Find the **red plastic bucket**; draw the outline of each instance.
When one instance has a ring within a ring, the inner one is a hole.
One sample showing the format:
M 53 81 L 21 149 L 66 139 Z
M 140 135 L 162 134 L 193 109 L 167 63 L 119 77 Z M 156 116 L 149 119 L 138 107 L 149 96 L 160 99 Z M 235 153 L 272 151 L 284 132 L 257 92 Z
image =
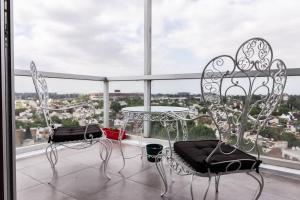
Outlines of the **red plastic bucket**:
M 118 140 L 119 136 L 119 134 L 120 130 L 118 129 L 106 128 L 104 128 L 102 129 L 107 138 L 115 140 Z M 124 130 L 122 130 L 122 140 L 125 139 L 126 139 L 126 131 Z

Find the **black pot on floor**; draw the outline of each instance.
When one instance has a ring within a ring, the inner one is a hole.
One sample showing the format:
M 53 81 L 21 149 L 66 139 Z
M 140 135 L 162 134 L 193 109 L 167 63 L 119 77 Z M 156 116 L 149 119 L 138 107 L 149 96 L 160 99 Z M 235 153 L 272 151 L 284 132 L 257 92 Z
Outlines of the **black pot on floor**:
M 155 157 L 162 151 L 163 147 L 162 145 L 158 144 L 147 144 L 146 147 L 147 156 L 147 160 L 150 162 L 155 162 L 156 160 L 156 158 Z M 157 160 L 160 161 L 160 159 Z

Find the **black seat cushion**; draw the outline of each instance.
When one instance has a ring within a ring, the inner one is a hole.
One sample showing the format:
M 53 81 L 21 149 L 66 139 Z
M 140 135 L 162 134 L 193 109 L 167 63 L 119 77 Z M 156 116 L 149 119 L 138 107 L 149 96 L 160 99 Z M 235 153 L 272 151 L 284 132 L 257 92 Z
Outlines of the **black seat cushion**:
M 86 130 L 86 126 L 77 126 L 75 127 L 59 127 L 54 129 L 54 133 L 52 138 L 49 138 L 49 141 L 56 142 L 65 142 L 70 141 L 83 140 L 85 139 L 84 136 Z M 99 126 L 95 124 L 91 125 L 89 125 L 88 128 L 86 135 L 86 138 L 89 139 L 94 138 L 98 138 L 102 136 L 102 132 Z M 91 136 L 92 134 L 92 138 Z
M 227 172 L 236 170 L 240 164 L 238 163 L 234 163 L 229 166 L 228 165 L 231 161 L 236 160 L 240 160 L 241 164 L 240 170 L 244 170 L 251 169 L 254 164 L 255 166 L 254 168 L 258 170 L 258 166 L 262 162 L 257 160 L 254 156 L 248 154 L 238 149 L 234 152 L 228 155 L 223 154 L 219 149 L 215 152 L 211 158 L 210 157 L 209 163 L 206 163 L 206 159 L 218 144 L 219 140 L 203 140 L 199 141 L 180 141 L 174 143 L 174 151 L 186 162 L 198 172 L 203 173 L 208 172 L 208 167 L 212 173 L 217 173 L 222 172 L 226 172 L 226 167 L 228 166 Z M 231 146 L 231 145 L 222 144 L 222 151 L 228 153 L 235 149 Z M 223 163 L 217 163 L 221 161 Z

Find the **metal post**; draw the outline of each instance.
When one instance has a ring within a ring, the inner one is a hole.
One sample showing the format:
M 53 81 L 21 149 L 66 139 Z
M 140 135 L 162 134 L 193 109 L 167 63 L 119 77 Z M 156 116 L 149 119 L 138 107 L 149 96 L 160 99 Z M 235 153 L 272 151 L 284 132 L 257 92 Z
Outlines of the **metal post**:
M 0 60 L 0 199 L 12 200 L 16 199 L 16 195 L 15 150 L 15 142 L 14 135 L 15 137 L 14 104 L 14 85 L 13 42 L 13 33 L 12 4 L 12 0 L 0 0 Z
M 104 127 L 109 127 L 109 83 L 106 79 L 104 82 L 103 95 L 103 104 L 104 120 Z
M 151 9 L 152 1 L 150 0 L 145 0 L 144 5 L 144 75 L 151 75 Z M 146 111 L 150 111 L 151 107 L 151 80 L 147 80 L 145 81 L 144 82 L 144 106 Z M 150 121 L 145 121 L 144 124 L 144 137 L 149 137 L 150 135 L 150 128 L 151 126 Z

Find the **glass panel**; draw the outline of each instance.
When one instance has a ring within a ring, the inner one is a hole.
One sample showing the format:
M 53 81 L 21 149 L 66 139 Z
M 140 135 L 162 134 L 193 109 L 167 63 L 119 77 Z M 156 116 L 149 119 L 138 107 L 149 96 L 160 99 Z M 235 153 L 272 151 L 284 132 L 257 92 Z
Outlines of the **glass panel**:
M 224 0 L 225 1 L 193 0 L 153 0 L 153 12 L 152 16 L 153 26 L 152 30 L 153 58 L 153 74 L 194 73 L 200 73 L 209 60 L 218 55 L 227 54 L 234 56 L 239 46 L 244 41 L 253 37 L 263 37 L 272 44 L 275 58 L 280 58 L 284 60 L 289 68 L 299 68 L 298 56 L 300 49 L 299 45 L 300 41 L 300 28 L 294 28 L 299 26 L 300 14 L 298 11 L 299 5 L 299 1 L 295 0 L 287 1 L 277 1 L 271 2 L 267 0 L 260 1 Z
M 258 141 L 262 155 L 283 159 L 298 161 L 300 161 L 300 97 L 300 89 L 296 86 L 299 84 L 298 77 L 288 77 L 286 89 L 281 103 L 275 111 L 274 111 L 270 120 L 259 136 Z M 173 81 L 152 81 L 152 89 L 151 104 L 154 106 L 172 106 L 187 107 L 195 114 L 205 114 L 207 111 L 201 102 L 200 97 L 200 80 L 175 80 Z M 188 123 L 188 132 L 189 140 L 202 139 L 215 139 L 217 135 L 215 133 L 216 128 L 211 119 L 209 118 L 202 118 Z M 166 133 L 160 123 L 152 123 L 151 137 L 167 139 Z M 171 132 L 171 136 L 174 140 L 176 136 L 176 130 Z M 230 93 L 229 96 L 236 96 L 241 94 L 237 92 L 233 93 Z M 224 85 L 228 85 L 229 78 L 224 81 Z M 244 83 L 242 79 L 238 79 L 240 83 Z M 179 125 L 179 131 L 181 131 L 180 123 Z M 253 112 L 257 112 L 254 109 Z
M 119 0 L 100 1 L 90 0 L 66 0 L 62 1 L 58 0 L 53 0 L 49 1 L 45 0 L 27 0 L 26 2 L 21 0 L 14 1 L 15 41 L 15 66 L 19 69 L 29 69 L 29 64 L 31 60 L 35 61 L 39 70 L 45 71 L 106 76 L 121 75 L 139 75 L 143 74 L 143 49 L 144 35 L 143 30 L 144 12 L 143 1 L 137 0 L 129 0 L 125 1 Z
M 200 99 L 200 80 L 172 80 L 170 81 L 153 81 L 152 85 L 151 106 L 167 106 L 184 107 L 197 112 L 193 114 L 196 114 L 205 112 L 204 106 L 201 106 Z M 200 120 L 192 121 L 188 123 L 189 140 L 202 139 L 215 138 L 215 133 L 211 127 L 211 120 L 207 119 L 202 119 Z M 153 122 L 151 129 L 151 137 L 167 139 L 166 130 L 161 126 L 160 122 Z M 171 133 L 171 137 L 174 139 L 178 132 L 174 129 Z M 182 135 L 182 128 L 180 122 L 178 125 L 179 130 Z M 187 116 L 188 117 L 192 117 L 195 115 Z
M 123 82 L 110 82 L 110 127 L 113 128 L 119 128 L 123 121 L 122 108 L 128 107 L 139 106 L 143 106 L 144 104 L 144 96 L 143 92 L 144 86 L 142 81 L 126 82 L 121 81 Z M 129 123 L 126 129 L 127 133 L 132 134 L 139 134 L 136 129 L 132 129 L 134 128 L 134 124 Z
M 38 106 L 38 101 L 31 78 L 25 77 L 16 77 L 15 80 L 16 101 L 15 99 L 16 131 L 16 146 L 19 147 L 43 143 L 47 142 L 49 137 L 49 130 L 41 110 Z M 94 105 L 96 110 L 95 109 L 96 118 L 101 124 L 103 121 L 103 95 L 102 93 L 103 83 L 99 82 L 52 79 L 47 79 L 50 98 L 48 103 L 53 107 L 59 108 L 63 106 L 68 106 L 81 103 L 88 103 Z M 79 116 L 84 110 L 75 110 L 68 110 L 64 112 L 56 111 L 50 114 L 52 121 L 58 126 L 72 126 L 82 124 L 82 120 Z M 62 86 L 69 85 L 77 85 L 79 86 L 72 89 L 64 87 L 57 87 L 58 85 Z

